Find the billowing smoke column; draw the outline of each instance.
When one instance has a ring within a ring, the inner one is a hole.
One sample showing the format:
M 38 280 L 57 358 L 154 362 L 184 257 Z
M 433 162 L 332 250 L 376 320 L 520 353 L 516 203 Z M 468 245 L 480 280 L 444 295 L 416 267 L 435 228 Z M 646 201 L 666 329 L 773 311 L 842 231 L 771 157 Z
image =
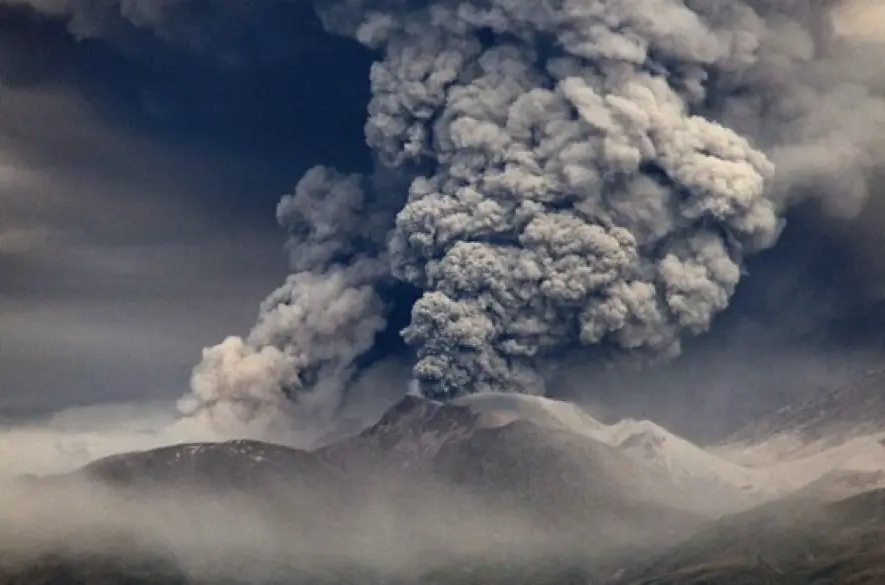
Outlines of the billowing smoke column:
M 180 402 L 183 412 L 216 426 L 265 430 L 291 427 L 294 418 L 332 417 L 358 372 L 358 359 L 370 350 L 401 298 L 389 293 L 404 283 L 421 293 L 402 336 L 418 355 L 413 374 L 425 394 L 440 400 L 471 392 L 544 392 L 545 371 L 561 354 L 590 346 L 652 359 L 676 356 L 685 335 L 703 333 L 729 302 L 741 278 L 744 257 L 776 243 L 789 205 L 813 197 L 844 216 L 858 213 L 869 196 L 870 175 L 885 158 L 885 84 L 875 86 L 870 50 L 832 35 L 830 15 L 841 3 L 836 0 L 435 0 L 315 0 L 315 7 L 328 31 L 357 40 L 376 53 L 365 136 L 378 164 L 371 176 L 348 175 L 325 167 L 311 169 L 278 207 L 278 221 L 287 231 L 292 276 L 262 304 L 258 322 L 246 338 L 232 337 L 207 350 L 193 374 L 191 392 Z M 104 2 L 15 0 L 52 14 L 65 15 L 78 35 L 107 35 L 119 21 L 154 30 L 159 37 L 190 46 L 198 41 L 188 31 L 200 22 L 182 1 Z
M 432 2 L 350 0 L 317 5 L 328 30 L 355 38 L 381 55 L 371 70 L 372 94 L 365 135 L 381 166 L 409 178 L 408 193 L 374 191 L 366 180 L 321 168 L 311 170 L 279 208 L 279 220 L 289 231 L 293 276 L 263 304 L 259 321 L 247 339 L 231 338 L 206 352 L 195 372 L 186 412 L 205 412 L 240 404 L 249 420 L 256 406 L 327 408 L 336 405 L 354 374 L 354 360 L 370 348 L 390 306 L 378 292 L 379 283 L 394 277 L 423 291 L 402 336 L 418 353 L 413 372 L 424 393 L 440 400 L 471 392 L 544 392 L 544 365 L 564 349 L 602 344 L 651 357 L 676 356 L 682 336 L 707 331 L 715 315 L 726 307 L 741 277 L 744 256 L 775 244 L 783 224 L 779 215 L 798 193 L 840 194 L 837 206 L 864 198 L 865 175 L 882 157 L 872 151 L 884 123 L 882 101 L 859 84 L 833 82 L 831 62 L 839 48 L 829 34 L 828 11 L 834 3 L 784 0 L 713 2 L 702 0 L 609 0 Z M 837 103 L 839 114 L 816 110 Z M 855 121 L 847 120 L 844 108 L 854 108 Z M 369 200 L 395 202 L 385 209 Z
M 230 337 L 218 345 L 204 350 L 202 363 L 196 367 L 191 380 L 191 392 L 178 403 L 183 413 L 207 419 L 208 425 L 222 429 L 246 425 L 253 434 L 283 436 L 299 409 L 329 415 L 355 372 L 355 359 L 371 348 L 378 333 L 385 327 L 387 306 L 376 287 L 390 277 L 385 242 L 391 211 L 366 198 L 366 181 L 358 175 L 343 175 L 321 166 L 311 169 L 298 184 L 294 194 L 285 196 L 278 205 L 277 218 L 290 234 L 286 245 L 293 274 L 261 306 L 259 319 L 247 338 Z

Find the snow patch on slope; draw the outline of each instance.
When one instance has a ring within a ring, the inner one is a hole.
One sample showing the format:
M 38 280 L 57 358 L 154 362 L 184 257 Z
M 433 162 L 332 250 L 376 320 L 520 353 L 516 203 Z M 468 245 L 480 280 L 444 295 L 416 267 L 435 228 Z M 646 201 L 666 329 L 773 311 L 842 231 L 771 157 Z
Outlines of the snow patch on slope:
M 671 478 L 680 483 L 699 482 L 729 486 L 743 490 L 764 491 L 767 483 L 758 470 L 750 469 L 723 459 L 647 420 L 631 420 L 627 419 L 606 428 L 608 443 L 633 456 L 664 470 Z
M 763 472 L 735 464 L 712 454 L 650 421 L 626 419 L 613 425 L 604 425 L 574 404 L 534 396 L 510 394 L 478 394 L 459 399 L 458 403 L 472 408 L 492 424 L 520 418 L 541 426 L 566 430 L 610 446 L 645 465 L 663 472 L 676 483 L 689 487 L 725 490 L 732 495 L 744 494 L 754 500 L 769 495 L 769 483 Z
M 628 419 L 606 426 L 574 404 L 533 396 L 510 394 L 477 394 L 460 399 L 458 403 L 468 406 L 481 415 L 488 425 L 498 425 L 521 419 L 543 427 L 562 429 L 608 445 L 644 464 L 663 472 L 676 483 L 689 489 L 704 489 L 715 490 L 735 499 L 736 506 L 748 506 L 794 492 L 834 474 L 867 474 L 885 471 L 885 433 L 853 438 L 836 444 L 823 440 L 811 445 L 801 443 L 800 438 L 783 435 L 752 445 L 728 445 L 704 449 L 650 421 Z

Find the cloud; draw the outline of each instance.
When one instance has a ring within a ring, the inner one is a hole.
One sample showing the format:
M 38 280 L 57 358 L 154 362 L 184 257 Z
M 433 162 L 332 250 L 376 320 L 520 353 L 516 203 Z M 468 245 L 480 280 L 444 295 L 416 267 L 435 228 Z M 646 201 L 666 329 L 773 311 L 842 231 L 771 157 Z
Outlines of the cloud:
M 0 306 L 0 327 L 5 341 L 0 350 L 0 408 L 34 413 L 107 398 L 153 398 L 180 394 L 201 347 L 232 329 L 243 328 L 255 315 L 257 301 L 285 274 L 285 259 L 272 216 L 279 194 L 320 155 L 352 160 L 361 156 L 341 147 L 337 139 L 351 135 L 360 146 L 360 103 L 347 114 L 346 99 L 334 116 L 317 115 L 316 104 L 335 105 L 337 101 L 304 92 L 292 97 L 292 80 L 326 75 L 322 48 L 301 68 L 273 64 L 243 69 L 199 58 L 190 49 L 172 50 L 166 40 L 146 38 L 120 44 L 114 39 L 77 39 L 63 22 L 39 16 L 22 2 L 0 5 Z M 56 14 L 59 3 L 39 6 Z M 325 139 L 326 130 L 335 131 L 335 142 Z
M 213 320 L 278 274 L 270 229 L 275 204 L 292 275 L 268 296 L 250 333 L 206 351 L 185 401 L 188 413 L 213 419 L 201 406 L 239 413 L 243 396 L 336 418 L 365 367 L 395 354 L 418 354 L 414 374 L 434 397 L 489 390 L 543 391 L 562 356 L 583 345 L 589 360 L 629 353 L 644 359 L 672 358 L 689 339 L 755 303 L 778 304 L 751 283 L 779 277 L 777 266 L 816 266 L 794 271 L 803 291 L 834 275 L 843 301 L 876 289 L 876 173 L 881 160 L 885 80 L 874 64 L 883 47 L 859 43 L 847 7 L 840 7 L 841 38 L 829 35 L 825 7 L 793 2 L 604 2 L 613 21 L 580 11 L 580 2 L 534 11 L 506 0 L 485 4 L 369 2 L 272 2 L 250 7 L 184 2 L 94 3 L 34 0 L 5 3 L 0 65 L 7 80 L 7 129 L 0 128 L 0 153 L 23 186 L 4 199 L 7 240 L 20 242 L 3 257 L 8 315 L 40 299 L 34 323 L 55 319 L 51 304 L 76 291 L 75 314 L 92 299 L 115 299 L 104 315 L 89 314 L 81 335 L 66 335 L 87 348 L 126 338 L 105 326 L 146 327 L 150 338 L 203 339 Z M 182 372 L 169 344 L 142 351 L 134 334 L 130 355 L 151 356 Z M 787 221 L 782 242 L 806 232 L 809 246 L 775 246 Z M 840 309 L 833 309 L 810 327 L 823 332 Z M 836 254 L 863 261 L 847 270 Z M 32 339 L 29 364 L 41 362 Z M 95 342 L 86 341 L 89 323 L 96 327 Z M 254 368 L 257 355 L 274 367 Z M 826 262 L 810 262 L 823 248 Z M 652 3 L 660 18 L 647 20 Z
M 872 38 L 878 40 L 885 40 L 885 6 L 877 0 L 851 0 L 842 3 L 834 13 L 834 21 L 837 28 L 842 34 Z
M 594 12 L 579 2 L 536 7 L 500 0 L 489 3 L 328 2 L 316 4 L 327 30 L 356 40 L 375 52 L 364 136 L 377 161 L 374 171 L 357 177 L 320 166 L 308 172 L 278 209 L 278 221 L 288 231 L 292 277 L 268 297 L 251 332 L 206 351 L 185 404 L 211 410 L 248 396 L 255 402 L 317 412 L 316 418 L 333 417 L 358 371 L 358 360 L 391 322 L 387 317 L 401 301 L 411 305 L 411 320 L 400 333 L 418 356 L 412 373 L 428 396 L 445 399 L 471 392 L 546 392 L 550 373 L 580 346 L 587 359 L 667 360 L 679 355 L 686 339 L 709 332 L 738 293 L 753 256 L 774 248 L 791 220 L 808 213 L 799 223 L 815 237 L 833 241 L 837 223 L 858 228 L 877 200 L 876 176 L 885 156 L 885 78 L 877 66 L 885 47 L 830 27 L 834 5 L 776 2 L 602 2 Z M 793 248 L 792 265 L 805 266 L 811 246 Z M 814 321 L 820 332 L 828 328 L 829 315 Z M 873 281 L 872 275 L 857 273 L 857 283 Z M 252 367 L 258 355 L 268 367 Z
M 5 481 L 26 474 L 49 474 L 70 472 L 97 458 L 130 450 L 141 450 L 186 439 L 184 434 L 176 436 L 167 430 L 174 419 L 174 409 L 170 403 L 109 403 L 90 407 L 78 407 L 62 410 L 47 418 L 26 423 L 0 423 L 0 452 L 4 452 L 4 463 L 0 480 Z

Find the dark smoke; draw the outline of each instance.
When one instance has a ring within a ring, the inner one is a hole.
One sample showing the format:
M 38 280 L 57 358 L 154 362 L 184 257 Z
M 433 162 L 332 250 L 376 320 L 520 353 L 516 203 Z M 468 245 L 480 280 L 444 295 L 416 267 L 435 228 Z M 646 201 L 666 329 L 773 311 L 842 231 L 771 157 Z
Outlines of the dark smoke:
M 841 3 L 834 0 L 566 0 L 562 2 L 362 0 L 316 0 L 315 8 L 326 31 L 358 41 L 374 54 L 365 136 L 376 163 L 368 174 L 349 174 L 324 167 L 312 168 L 278 207 L 277 220 L 286 230 L 292 276 L 262 304 L 257 324 L 246 338 L 233 337 L 205 351 L 182 411 L 218 425 L 257 425 L 252 429 L 284 428 L 299 416 L 327 418 L 335 414 L 363 359 L 390 326 L 390 317 L 418 295 L 401 337 L 418 353 L 413 373 L 425 395 L 442 399 L 465 393 L 495 391 L 543 393 L 561 357 L 583 347 L 597 354 L 655 360 L 679 356 L 684 338 L 706 332 L 734 296 L 749 257 L 775 245 L 794 206 L 817 206 L 819 216 L 849 222 L 867 210 L 885 142 L 885 77 L 877 71 L 882 49 L 833 32 L 831 14 Z M 311 48 L 310 40 L 282 34 L 264 11 L 223 2 L 13 1 L 66 21 L 77 38 L 103 38 L 127 48 L 134 33 L 150 35 L 236 70 L 245 63 L 284 62 Z

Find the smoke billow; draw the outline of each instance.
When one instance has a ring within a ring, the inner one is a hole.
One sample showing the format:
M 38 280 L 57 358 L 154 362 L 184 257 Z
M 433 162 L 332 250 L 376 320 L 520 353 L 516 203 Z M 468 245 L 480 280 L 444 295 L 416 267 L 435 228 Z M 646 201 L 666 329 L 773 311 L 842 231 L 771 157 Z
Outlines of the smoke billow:
M 487 2 L 354 2 L 318 2 L 318 12 L 329 31 L 357 39 L 380 55 L 371 70 L 372 97 L 364 133 L 381 169 L 393 169 L 408 180 L 407 192 L 371 190 L 371 179 L 340 175 L 326 169 L 313 169 L 280 205 L 279 222 L 289 230 L 293 277 L 264 303 L 258 323 L 246 341 L 231 339 L 208 351 L 195 373 L 192 396 L 200 397 L 198 407 L 211 409 L 240 400 L 287 404 L 283 394 L 311 407 L 334 407 L 353 378 L 356 358 L 370 348 L 396 298 L 382 298 L 378 288 L 392 277 L 421 291 L 402 338 L 418 352 L 413 374 L 427 395 L 440 399 L 477 391 L 545 392 L 545 371 L 561 353 L 585 345 L 657 359 L 678 355 L 683 337 L 707 331 L 734 294 L 747 256 L 776 244 L 790 206 L 811 197 L 843 215 L 858 214 L 869 196 L 869 176 L 882 159 L 885 106 L 850 41 L 833 35 L 830 16 L 836 2 L 579 1 L 536 4 L 499 0 Z M 404 202 L 379 208 L 375 201 Z
M 358 175 L 344 175 L 320 166 L 309 170 L 292 194 L 284 196 L 277 209 L 277 219 L 290 235 L 286 244 L 293 274 L 261 304 L 259 319 L 247 338 L 230 337 L 220 344 L 204 350 L 203 361 L 194 371 L 190 394 L 179 401 L 183 413 L 204 418 L 214 427 L 228 428 L 231 421 L 246 421 L 259 434 L 285 435 L 300 407 L 310 413 L 330 414 L 328 406 L 341 404 L 342 393 L 356 373 L 357 359 L 371 349 L 378 334 L 386 328 L 390 302 L 378 289 L 391 279 L 385 241 L 391 211 L 386 200 L 368 200 L 369 181 Z
M 870 182 L 885 154 L 885 81 L 873 65 L 882 51 L 858 39 L 835 34 L 831 16 L 844 2 L 795 0 L 575 0 L 535 3 L 512 0 L 316 0 L 314 6 L 326 31 L 358 41 L 375 54 L 364 135 L 374 157 L 374 171 L 352 175 L 325 167 L 312 168 L 278 206 L 277 219 L 286 232 L 291 277 L 264 301 L 252 332 L 207 349 L 179 406 L 186 415 L 253 433 L 282 432 L 297 418 L 322 421 L 334 416 L 380 336 L 397 321 L 392 316 L 409 302 L 412 320 L 400 332 L 417 357 L 412 373 L 426 395 L 440 400 L 475 391 L 546 393 L 545 382 L 561 357 L 582 347 L 609 358 L 624 355 L 652 361 L 679 355 L 684 338 L 706 332 L 737 291 L 748 256 L 776 245 L 790 208 L 811 200 L 838 217 L 857 217 L 873 195 Z M 221 39 L 243 43 L 257 18 L 226 14 L 229 26 L 209 34 L 199 26 L 197 2 L 16 2 L 68 20 L 75 35 L 119 38 L 126 27 L 150 31 L 161 39 L 230 61 Z M 265 44 L 255 58 L 285 58 L 298 39 Z

